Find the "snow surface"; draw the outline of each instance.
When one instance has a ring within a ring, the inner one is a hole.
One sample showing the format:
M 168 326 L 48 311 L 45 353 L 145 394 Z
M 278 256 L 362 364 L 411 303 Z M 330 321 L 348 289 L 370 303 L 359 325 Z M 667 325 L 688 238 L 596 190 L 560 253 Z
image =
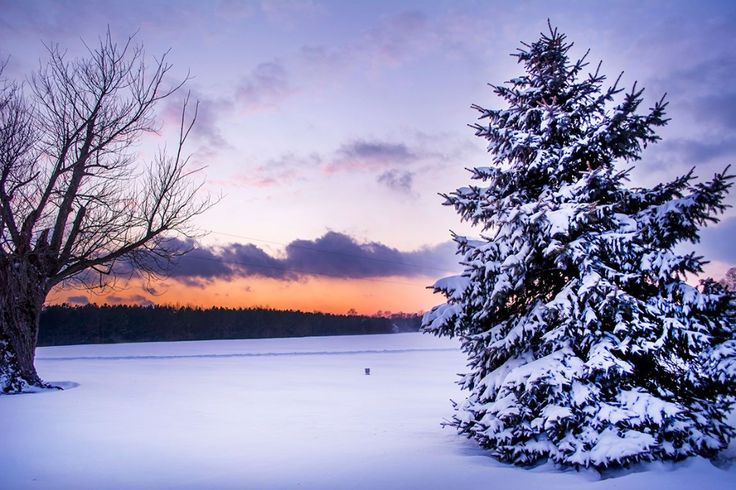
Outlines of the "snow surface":
M 0 397 L 0 420 L 3 426 L 0 444 L 0 489 L 414 489 L 637 489 L 698 490 L 736 488 L 736 464 L 724 470 L 699 457 L 679 464 L 653 463 L 599 477 L 594 471 L 559 471 L 547 464 L 530 470 L 497 463 L 470 441 L 439 425 L 453 413 L 448 398 L 462 400 L 454 374 L 464 370 L 464 357 L 454 341 L 417 334 L 255 340 L 96 345 L 39 348 L 37 365 L 43 379 L 64 381 L 70 390 Z

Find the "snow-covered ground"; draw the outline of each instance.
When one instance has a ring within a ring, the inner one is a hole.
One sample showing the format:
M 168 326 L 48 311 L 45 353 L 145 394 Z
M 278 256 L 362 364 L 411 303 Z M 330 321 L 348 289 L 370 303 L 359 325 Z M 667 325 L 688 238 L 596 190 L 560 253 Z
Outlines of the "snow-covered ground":
M 649 464 L 602 479 L 594 471 L 558 471 L 548 465 L 526 470 L 498 463 L 451 430 L 440 428 L 440 422 L 451 414 L 450 398 L 460 399 L 453 376 L 464 368 L 464 358 L 452 341 L 414 334 L 366 336 L 76 346 L 39 348 L 37 366 L 46 380 L 67 382 L 69 390 L 28 395 L 0 397 L 0 489 L 433 489 L 635 489 L 698 490 L 736 488 L 736 464 L 725 471 L 698 457 L 678 464 Z

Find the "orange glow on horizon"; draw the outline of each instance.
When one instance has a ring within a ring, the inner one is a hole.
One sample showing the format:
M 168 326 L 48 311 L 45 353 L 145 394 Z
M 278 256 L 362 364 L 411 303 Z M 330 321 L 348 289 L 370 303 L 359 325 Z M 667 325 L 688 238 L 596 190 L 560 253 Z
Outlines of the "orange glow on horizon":
M 171 280 L 154 284 L 155 294 L 151 294 L 144 289 L 142 281 L 131 281 L 123 286 L 95 293 L 88 290 L 67 287 L 54 289 L 47 299 L 49 304 L 75 303 L 73 297 L 84 296 L 93 304 L 144 304 L 150 301 L 156 304 L 202 307 L 222 307 L 235 308 L 260 307 L 284 310 L 318 311 L 328 313 L 344 314 L 353 309 L 360 314 L 373 315 L 380 311 L 414 313 L 425 311 L 442 301 L 442 297 L 434 294 L 426 287 L 434 283 L 432 279 L 425 277 L 416 278 L 392 277 L 372 279 L 340 279 L 317 277 L 310 277 L 295 281 L 288 281 L 264 278 L 239 278 L 228 281 L 217 280 L 201 285 L 190 285 Z

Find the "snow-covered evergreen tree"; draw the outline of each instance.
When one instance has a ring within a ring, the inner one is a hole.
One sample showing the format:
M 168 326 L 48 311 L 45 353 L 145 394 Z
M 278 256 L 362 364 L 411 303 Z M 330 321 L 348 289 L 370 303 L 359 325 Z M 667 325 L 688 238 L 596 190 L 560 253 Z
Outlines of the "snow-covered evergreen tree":
M 664 99 L 641 114 L 642 91 L 635 86 L 627 94 L 615 83 L 607 89 L 600 71 L 585 75 L 586 59 L 571 62 L 566 37 L 550 26 L 550 31 L 515 54 L 526 73 L 493 90 L 509 104 L 506 109 L 490 110 L 477 106 L 482 124 L 475 124 L 476 135 L 488 140 L 492 165 L 470 170 L 477 183 L 445 195 L 448 204 L 481 232 L 478 241 L 455 235 L 465 272 L 436 282 L 434 289 L 448 299 L 424 316 L 423 330 L 437 335 L 458 336 L 470 362 L 459 384 L 470 394 L 457 408 L 450 424 L 504 461 L 525 465 L 550 459 L 559 464 L 600 469 L 654 459 L 679 459 L 692 455 L 711 456 L 727 445 L 734 432 L 723 420 L 736 395 L 735 299 L 726 289 L 711 280 L 694 287 L 685 282 L 685 274 L 701 272 L 702 257 L 675 252 L 677 243 L 698 241 L 698 230 L 722 211 L 731 182 L 726 170 L 706 183 L 695 183 L 693 172 L 651 188 L 627 188 L 627 170 L 616 167 L 639 159 L 642 149 L 659 139 L 653 129 L 666 124 Z

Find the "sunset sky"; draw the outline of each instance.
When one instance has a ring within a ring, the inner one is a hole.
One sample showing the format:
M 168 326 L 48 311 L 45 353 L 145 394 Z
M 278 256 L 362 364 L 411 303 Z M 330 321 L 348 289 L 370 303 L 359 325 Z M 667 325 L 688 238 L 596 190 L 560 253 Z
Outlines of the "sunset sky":
M 573 57 L 590 48 L 590 61 L 603 60 L 603 71 L 613 79 L 623 70 L 623 85 L 644 85 L 648 105 L 668 92 L 670 124 L 660 132 L 663 141 L 645 151 L 631 185 L 652 185 L 696 167 L 696 175 L 706 178 L 736 161 L 736 2 L 620 1 L 605 2 L 395 1 L 156 1 L 60 1 L 0 0 L 0 57 L 10 57 L 6 74 L 19 80 L 31 74 L 44 54 L 44 43 L 60 43 L 73 56 L 84 51 L 82 40 L 93 42 L 108 29 L 119 40 L 133 33 L 152 58 L 171 49 L 172 80 L 192 75 L 186 87 L 201 103 L 198 123 L 189 147 L 196 165 L 206 165 L 207 190 L 223 200 L 194 223 L 206 233 L 166 280 L 96 293 L 70 289 L 55 292 L 54 301 L 277 307 L 336 312 L 423 311 L 442 300 L 424 288 L 458 268 L 449 232 L 473 233 L 437 195 L 469 183 L 466 167 L 489 163 L 484 144 L 467 125 L 477 118 L 470 104 L 499 107 L 487 83 L 500 83 L 522 73 L 511 53 L 546 29 L 547 18 L 574 42 Z M 721 223 L 706 230 L 696 249 L 710 261 L 706 273 L 717 278 L 736 263 L 736 211 L 729 209 Z M 139 148 L 142 158 L 170 139 L 181 96 L 161 106 L 162 131 L 143 140 Z

